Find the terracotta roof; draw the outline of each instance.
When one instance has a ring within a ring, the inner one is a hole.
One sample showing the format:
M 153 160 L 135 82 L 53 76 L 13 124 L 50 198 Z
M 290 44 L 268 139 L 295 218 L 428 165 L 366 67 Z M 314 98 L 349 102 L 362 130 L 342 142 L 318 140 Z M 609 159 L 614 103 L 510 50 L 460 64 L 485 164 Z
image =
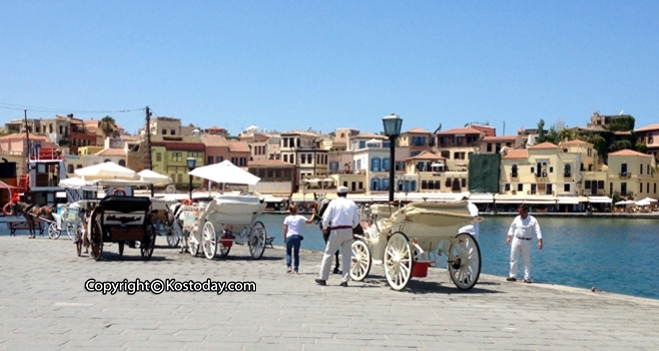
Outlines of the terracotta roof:
M 512 149 L 508 151 L 508 153 L 502 158 L 507 159 L 527 159 L 528 157 L 528 150 L 526 149 Z
M 455 128 L 451 129 L 441 132 L 437 133 L 437 135 L 443 135 L 464 134 L 484 134 L 483 132 L 478 130 L 471 127 L 467 127 L 463 128 Z
M 225 147 L 229 146 L 229 144 L 225 137 L 218 135 L 203 135 L 201 136 L 201 140 L 206 146 L 213 147 Z
M 174 150 L 179 151 L 205 151 L 206 146 L 202 143 L 175 142 L 152 142 L 152 146 L 156 146 L 165 147 L 169 152 Z
M 635 130 L 635 132 L 639 132 L 654 131 L 659 131 L 659 124 L 651 124 L 653 125 L 646 126 Z
M 628 149 L 624 149 L 616 152 L 610 153 L 609 152 L 608 156 L 634 156 L 653 157 L 650 155 L 642 153 L 632 150 Z
M 530 147 L 529 149 L 557 149 L 558 147 L 558 146 L 550 142 L 542 142 L 544 143 L 537 144 Z
M 251 167 L 272 167 L 291 168 L 295 167 L 293 164 L 279 160 L 250 160 L 248 166 Z
M 18 134 L 10 134 L 0 137 L 0 140 L 6 140 L 25 139 L 26 137 L 26 133 L 22 133 Z M 40 135 L 38 135 L 30 134 L 29 138 L 33 141 L 37 140 L 42 141 L 46 141 L 50 142 L 50 141 L 47 137 Z
M 629 131 L 618 131 L 614 132 L 614 135 L 631 135 L 631 132 Z
M 250 152 L 250 150 L 247 143 L 243 141 L 231 140 L 232 141 L 228 141 L 229 148 L 231 152 Z
M 126 156 L 126 151 L 123 149 L 113 148 L 109 148 L 98 152 L 94 154 L 100 156 Z
M 431 132 L 421 128 L 417 127 L 415 127 L 403 133 L 416 133 L 431 134 Z
M 561 146 L 580 145 L 588 145 L 592 146 L 593 144 L 582 140 L 576 139 L 575 140 L 571 140 L 560 144 Z
M 415 156 L 407 158 L 407 160 L 445 160 L 445 158 L 441 156 L 437 155 L 432 152 L 426 150 Z
M 518 136 L 514 135 L 510 135 L 512 136 L 487 136 L 483 138 L 483 141 L 509 141 L 507 140 L 513 141 L 517 140 Z

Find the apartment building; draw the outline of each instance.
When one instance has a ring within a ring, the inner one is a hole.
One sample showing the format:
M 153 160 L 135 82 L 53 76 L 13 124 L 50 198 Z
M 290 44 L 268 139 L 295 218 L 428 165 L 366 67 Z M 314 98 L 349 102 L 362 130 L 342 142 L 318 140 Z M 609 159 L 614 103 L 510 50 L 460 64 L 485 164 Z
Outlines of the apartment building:
M 655 170 L 656 162 L 653 156 L 626 149 L 608 154 L 608 167 L 607 171 L 608 189 L 609 194 L 617 193 L 622 197 L 637 201 L 646 197 L 657 198 L 657 178 L 655 174 Z
M 469 154 L 480 152 L 481 142 L 486 133 L 472 127 L 466 127 L 464 128 L 456 128 L 437 133 L 436 136 L 437 140 L 436 145 L 437 153 L 446 159 L 446 165 L 449 171 L 466 171 L 468 168 Z

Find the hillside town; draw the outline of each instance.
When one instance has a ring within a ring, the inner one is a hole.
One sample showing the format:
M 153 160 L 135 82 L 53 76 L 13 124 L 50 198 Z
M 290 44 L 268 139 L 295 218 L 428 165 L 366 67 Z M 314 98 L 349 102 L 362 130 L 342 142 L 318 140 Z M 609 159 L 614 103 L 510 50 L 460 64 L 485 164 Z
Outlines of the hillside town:
M 494 203 L 500 205 L 525 203 L 550 206 L 560 211 L 604 210 L 619 200 L 638 200 L 657 197 L 656 158 L 659 153 L 659 144 L 654 143 L 654 136 L 659 136 L 659 124 L 633 128 L 633 117 L 626 115 L 604 116 L 595 111 L 587 126 L 546 130 L 542 120 L 536 129 L 521 129 L 510 135 L 498 135 L 495 127 L 476 123 L 448 129 L 413 125 L 408 119 L 403 123 L 410 127 L 393 136 L 348 128 L 338 128 L 330 133 L 294 130 L 283 132 L 265 131 L 253 126 L 233 137 L 223 128 L 186 125 L 178 118 L 164 117 L 150 118 L 147 107 L 147 130 L 143 129 L 136 135 L 127 134 L 111 117 L 83 120 L 72 115 L 35 119 L 17 119 L 5 124 L 0 142 L 0 152 L 5 162 L 16 162 L 16 174 L 5 173 L 0 179 L 11 186 L 20 186 L 21 175 L 28 173 L 27 153 L 32 158 L 53 158 L 63 160 L 67 177 L 73 177 L 76 169 L 110 161 L 137 171 L 148 169 L 170 177 L 173 183 L 160 191 L 170 193 L 187 191 L 190 171 L 187 161 L 193 158 L 197 167 L 227 160 L 262 179 L 252 190 L 277 201 L 285 199 L 300 202 L 309 201 L 319 194 L 333 195 L 338 185 L 348 186 L 353 199 L 364 201 L 385 201 L 390 188 L 390 167 L 394 170 L 396 198 L 411 200 L 443 200 L 467 197 L 486 211 Z M 57 173 L 47 167 L 37 171 L 36 179 L 57 186 Z M 195 188 L 206 186 L 200 178 L 192 179 Z M 391 162 L 392 141 L 395 158 Z

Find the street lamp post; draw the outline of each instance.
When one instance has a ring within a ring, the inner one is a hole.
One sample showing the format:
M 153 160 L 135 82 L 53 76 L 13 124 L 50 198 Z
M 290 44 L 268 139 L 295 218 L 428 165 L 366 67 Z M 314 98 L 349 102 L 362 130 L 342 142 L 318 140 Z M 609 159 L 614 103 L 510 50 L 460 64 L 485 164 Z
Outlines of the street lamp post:
M 187 161 L 187 168 L 188 168 L 190 172 L 196 168 L 196 158 L 190 157 L 188 157 L 186 161 Z M 192 196 L 193 186 L 192 181 L 193 177 L 190 173 L 189 176 L 189 196 L 190 200 L 192 200 Z
M 388 136 L 390 144 L 390 154 L 389 177 L 389 202 L 392 202 L 394 199 L 394 186 L 395 154 L 395 142 L 400 133 L 402 125 L 402 118 L 392 113 L 393 114 L 383 117 L 383 122 L 384 132 L 386 136 Z

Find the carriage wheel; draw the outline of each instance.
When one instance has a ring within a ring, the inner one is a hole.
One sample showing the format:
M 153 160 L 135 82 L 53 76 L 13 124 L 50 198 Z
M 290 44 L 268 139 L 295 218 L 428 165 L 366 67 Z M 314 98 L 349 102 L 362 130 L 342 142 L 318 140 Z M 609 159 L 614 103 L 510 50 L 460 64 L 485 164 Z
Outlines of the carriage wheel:
M 180 241 L 181 234 L 180 230 L 177 225 L 172 224 L 170 227 L 170 230 L 167 234 L 167 242 L 170 248 L 174 248 L 178 246 Z
M 386 277 L 389 284 L 393 289 L 399 291 L 405 288 L 408 284 L 411 278 L 413 260 L 412 251 L 408 237 L 404 234 L 400 232 L 395 232 L 389 239 L 386 245 L 384 255 L 384 264 Z
M 249 248 L 252 258 L 256 259 L 260 259 L 265 251 L 266 235 L 267 235 L 265 227 L 262 222 L 256 221 L 252 226 L 249 232 L 248 241 Z
M 350 276 L 352 280 L 357 281 L 362 281 L 368 274 L 370 270 L 371 266 L 371 253 L 369 248 L 366 243 L 362 239 L 357 239 L 352 242 L 351 248 L 352 250 L 351 266 L 350 269 Z
M 231 244 L 233 244 L 233 237 L 225 237 L 227 234 L 226 230 L 223 235 L 218 239 L 218 248 L 221 257 L 227 257 L 231 249 L 231 245 L 227 244 L 225 247 L 224 243 L 224 240 L 232 240 Z
M 68 223 L 66 228 L 67 230 L 67 234 L 70 239 L 74 241 L 76 240 L 77 231 L 78 229 L 78 225 L 69 224 Z
M 217 250 L 217 242 L 216 233 L 213 224 L 210 222 L 206 222 L 203 227 L 202 234 L 202 246 L 204 254 L 207 259 L 212 259 L 215 257 Z
M 146 225 L 145 228 L 146 232 L 143 240 L 140 244 L 140 250 L 142 258 L 145 261 L 150 259 L 153 253 L 155 245 L 156 238 L 156 234 L 151 225 Z
M 122 241 L 118 243 L 118 246 L 119 256 L 123 256 L 124 251 L 125 243 L 126 242 Z
M 59 229 L 58 230 L 57 225 L 54 221 L 53 223 L 50 223 L 48 227 L 48 235 L 50 239 L 58 239 L 61 233 Z
M 91 242 L 91 251 L 92 255 L 96 261 L 101 260 L 103 248 L 103 240 L 102 229 L 100 221 L 96 218 L 102 216 L 96 212 L 90 220 L 91 224 L 90 240 Z
M 458 288 L 462 290 L 469 290 L 475 285 L 479 277 L 481 268 L 481 261 L 480 250 L 477 242 L 470 234 L 462 233 L 456 236 L 456 241 L 451 243 L 448 256 L 449 256 L 448 269 L 451 279 Z

